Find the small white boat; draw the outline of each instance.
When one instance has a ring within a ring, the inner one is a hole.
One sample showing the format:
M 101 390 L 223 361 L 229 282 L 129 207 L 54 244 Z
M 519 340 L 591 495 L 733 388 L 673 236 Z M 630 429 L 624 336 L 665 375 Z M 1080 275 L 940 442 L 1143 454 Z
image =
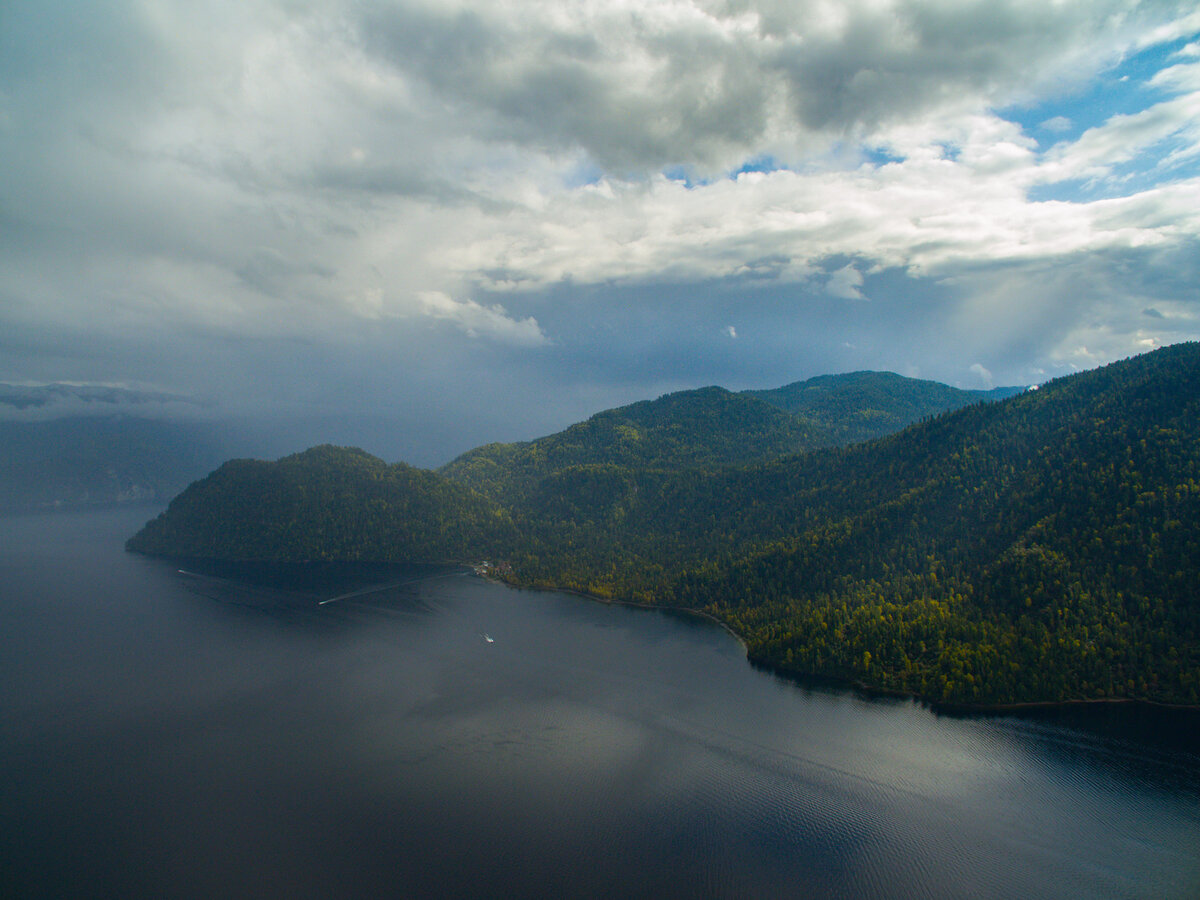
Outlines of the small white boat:
M 487 643 L 494 643 L 494 640 L 489 634 L 485 633 L 482 636 Z

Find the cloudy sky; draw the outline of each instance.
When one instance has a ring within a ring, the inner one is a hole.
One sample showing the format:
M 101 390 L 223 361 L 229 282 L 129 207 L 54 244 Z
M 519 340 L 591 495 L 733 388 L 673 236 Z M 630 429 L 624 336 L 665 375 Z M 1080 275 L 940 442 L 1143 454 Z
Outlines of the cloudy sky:
M 303 439 L 361 443 L 384 457 L 431 465 L 486 440 L 532 438 L 611 406 L 690 386 L 771 387 L 825 372 L 883 369 L 969 387 L 1031 383 L 1200 335 L 1200 23 L 1193 0 L 305 0 L 7 0 L 0 4 L 0 381 L 110 384 L 195 396 L 207 410 L 306 424 Z

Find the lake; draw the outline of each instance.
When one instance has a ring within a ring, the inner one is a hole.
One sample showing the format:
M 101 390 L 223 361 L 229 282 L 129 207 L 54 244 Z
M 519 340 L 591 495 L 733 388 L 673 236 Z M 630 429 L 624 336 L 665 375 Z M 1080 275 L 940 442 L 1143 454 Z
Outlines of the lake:
M 705 620 L 585 601 L 574 596 L 511 590 L 445 567 L 219 567 L 178 564 L 126 554 L 122 543 L 155 511 L 125 510 L 0 518 L 0 766 L 0 895 L 15 897 L 419 897 L 1190 898 L 1200 897 L 1200 719 L 1192 712 L 1097 706 L 1016 716 L 946 716 L 915 703 L 785 682 L 750 666 L 735 638 Z

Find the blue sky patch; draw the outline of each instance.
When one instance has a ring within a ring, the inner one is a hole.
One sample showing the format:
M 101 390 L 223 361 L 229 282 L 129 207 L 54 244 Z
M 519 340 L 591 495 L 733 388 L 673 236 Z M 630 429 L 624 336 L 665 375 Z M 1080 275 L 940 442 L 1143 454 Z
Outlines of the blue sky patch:
M 1013 106 L 997 109 L 996 114 L 1020 125 L 1025 133 L 1037 141 L 1039 151 L 1043 152 L 1062 140 L 1075 141 L 1087 130 L 1102 125 L 1115 115 L 1133 115 L 1169 97 L 1169 93 L 1148 83 L 1160 70 L 1176 63 L 1170 58 L 1192 40 L 1193 36 L 1168 43 L 1154 46 L 1123 60 L 1114 68 L 1104 71 L 1076 92 L 1052 96 L 1037 104 Z
M 863 147 L 863 156 L 866 162 L 876 168 L 892 163 L 900 163 L 905 161 L 905 157 L 890 152 L 884 148 L 878 147 Z
M 1072 179 L 1036 186 L 1028 192 L 1028 199 L 1034 202 L 1057 200 L 1072 202 L 1084 202 L 1128 196 L 1152 189 L 1166 182 L 1196 175 L 1200 167 L 1200 157 L 1192 156 L 1168 162 L 1172 153 L 1185 147 L 1185 142 L 1175 137 L 1160 142 L 1143 150 L 1137 157 L 1122 165 L 1115 166 L 1106 177 L 1099 179 Z
M 770 155 L 752 157 L 731 173 L 731 177 L 735 178 L 739 175 L 751 172 L 757 172 L 768 173 L 788 168 Z

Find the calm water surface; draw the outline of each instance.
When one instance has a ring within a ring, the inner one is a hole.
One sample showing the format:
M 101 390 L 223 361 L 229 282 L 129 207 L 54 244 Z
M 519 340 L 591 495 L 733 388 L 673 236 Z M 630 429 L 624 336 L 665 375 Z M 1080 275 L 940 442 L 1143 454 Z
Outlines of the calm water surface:
M 0 518 L 0 816 L 0 895 L 16 897 L 387 897 L 394 896 L 1200 898 L 1200 727 L 1195 716 L 1107 708 L 1019 717 L 946 718 L 908 701 L 876 701 L 788 684 L 749 667 L 736 640 L 706 622 L 549 594 L 507 590 L 446 568 L 262 571 L 189 568 L 123 553 L 122 542 L 152 513 L 126 511 Z

